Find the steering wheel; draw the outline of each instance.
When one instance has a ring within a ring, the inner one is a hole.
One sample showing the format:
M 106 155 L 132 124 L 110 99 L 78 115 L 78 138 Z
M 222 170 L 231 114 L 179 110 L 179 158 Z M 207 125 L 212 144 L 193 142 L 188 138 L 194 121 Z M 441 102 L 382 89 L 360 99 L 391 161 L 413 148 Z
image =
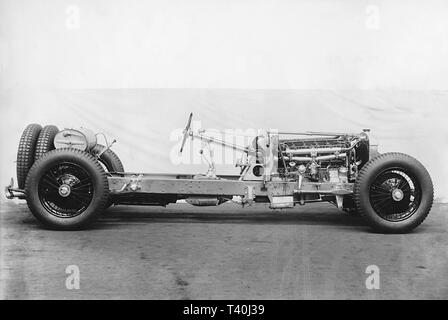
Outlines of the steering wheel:
M 192 122 L 193 113 L 190 113 L 188 121 L 186 126 L 184 130 L 183 131 L 183 137 L 182 144 L 180 149 L 180 153 L 182 153 L 186 140 L 190 132 L 191 120 Z

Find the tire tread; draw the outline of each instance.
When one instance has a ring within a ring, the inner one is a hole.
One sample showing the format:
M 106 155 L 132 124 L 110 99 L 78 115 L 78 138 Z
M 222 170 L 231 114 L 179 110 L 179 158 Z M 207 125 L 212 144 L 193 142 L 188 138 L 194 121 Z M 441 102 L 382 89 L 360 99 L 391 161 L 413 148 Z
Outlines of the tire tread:
M 34 163 L 30 170 L 26 180 L 25 188 L 27 196 L 27 203 L 30 210 L 36 218 L 49 228 L 61 230 L 77 230 L 83 228 L 98 217 L 104 209 L 105 209 L 109 199 L 109 192 L 107 175 L 102 166 L 94 156 L 84 151 L 73 148 L 61 148 L 52 150 L 46 153 Z M 29 201 L 29 191 L 32 180 L 37 171 L 47 159 L 59 153 L 64 153 L 67 152 L 73 153 L 74 156 L 78 156 L 84 160 L 90 162 L 94 165 L 95 170 L 101 181 L 101 185 L 105 187 L 105 192 L 101 192 L 102 196 L 99 200 L 98 208 L 84 221 L 80 224 L 74 225 L 54 225 L 49 223 L 36 213 L 34 206 L 35 204 Z
M 361 216 L 366 217 L 367 215 L 364 210 L 361 201 L 362 196 L 360 188 L 363 184 L 367 183 L 368 175 L 367 173 L 379 163 L 385 159 L 390 158 L 399 158 L 407 162 L 412 162 L 418 164 L 426 173 L 429 177 L 429 175 L 425 167 L 413 157 L 406 154 L 401 153 L 397 152 L 390 152 L 386 153 L 380 154 L 372 159 L 367 163 L 363 167 L 360 171 L 356 180 L 354 187 L 354 197 L 356 209 L 357 209 Z M 422 224 L 429 214 L 433 204 L 432 199 L 427 209 L 420 217 L 415 224 L 401 230 L 402 233 L 406 233 Z M 432 182 L 430 178 L 431 188 L 432 195 L 429 196 L 433 199 L 434 195 L 434 190 Z M 373 226 L 376 230 L 387 232 L 387 230 Z
M 46 125 L 41 131 L 37 140 L 35 154 L 35 161 L 39 159 L 41 157 L 46 153 L 54 149 L 55 149 L 54 144 L 54 139 L 55 135 L 59 132 L 59 130 L 56 126 L 52 125 Z
M 99 160 L 103 162 L 107 168 L 109 172 L 124 172 L 124 167 L 120 159 L 111 149 L 107 149 L 101 156 Z M 100 144 L 98 144 L 90 151 L 94 154 L 98 154 L 102 152 L 106 147 Z
M 38 124 L 33 123 L 28 125 L 23 132 L 20 140 L 17 155 L 17 161 L 16 166 L 18 187 L 22 190 L 25 186 L 25 181 L 28 173 L 34 162 L 35 158 L 35 153 L 36 143 L 39 135 L 42 129 L 42 127 Z

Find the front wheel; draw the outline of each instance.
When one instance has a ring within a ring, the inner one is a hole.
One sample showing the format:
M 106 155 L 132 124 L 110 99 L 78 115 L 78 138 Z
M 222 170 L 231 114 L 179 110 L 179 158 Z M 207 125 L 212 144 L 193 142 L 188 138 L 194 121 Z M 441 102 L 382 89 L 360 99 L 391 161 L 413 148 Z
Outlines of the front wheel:
M 413 157 L 399 153 L 384 153 L 370 160 L 360 171 L 354 186 L 354 198 L 357 210 L 365 217 L 374 230 L 385 233 L 403 233 L 411 231 L 422 223 L 429 213 L 433 202 L 433 185 L 429 174 L 422 164 Z
M 26 179 L 26 193 L 28 206 L 35 217 L 46 226 L 53 229 L 68 230 L 83 228 L 93 221 L 105 208 L 109 195 L 109 187 L 106 173 L 95 157 L 83 151 L 71 148 L 53 150 L 44 154 L 31 168 Z

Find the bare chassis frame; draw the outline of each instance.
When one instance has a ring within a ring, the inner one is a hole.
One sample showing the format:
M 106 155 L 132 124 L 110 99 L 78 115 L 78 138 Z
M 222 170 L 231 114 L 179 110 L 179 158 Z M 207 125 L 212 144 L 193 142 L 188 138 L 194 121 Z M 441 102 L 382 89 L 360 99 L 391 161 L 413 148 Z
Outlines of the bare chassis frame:
M 125 172 L 118 157 L 110 151 L 108 157 L 102 157 L 93 149 L 96 144 L 95 133 L 67 128 L 75 133 L 63 135 L 65 131 L 60 131 L 59 150 L 51 151 L 34 163 L 28 173 L 25 181 L 19 181 L 20 186 L 26 185 L 25 190 L 14 188 L 14 181 L 5 189 L 7 198 L 26 199 L 32 213 L 43 223 L 52 228 L 70 230 L 82 227 L 111 204 L 127 205 L 165 206 L 183 200 L 194 206 L 216 206 L 228 201 L 235 202 L 243 206 L 258 203 L 268 204 L 271 209 L 293 208 L 297 204 L 303 205 L 308 202 L 328 202 L 349 213 L 361 213 L 375 230 L 386 233 L 399 233 L 408 232 L 420 225 L 429 213 L 433 200 L 433 184 L 427 171 L 419 161 L 408 155 L 396 152 L 379 154 L 376 144 L 372 144 L 365 128 L 360 134 L 320 132 L 281 132 L 270 130 L 260 130 L 247 146 L 241 146 L 203 134 L 205 130 L 201 129 L 195 132 L 190 128 L 192 113 L 182 136 L 181 153 L 188 137 L 201 139 L 200 153 L 208 165 L 206 174 L 177 174 Z M 238 175 L 217 175 L 210 143 L 242 152 L 241 158 L 234 164 L 241 169 Z M 98 201 L 86 203 L 81 201 L 82 207 L 73 203 L 74 196 L 67 201 L 63 198 L 69 196 L 71 187 L 80 183 L 81 176 L 75 166 L 85 167 L 87 175 L 94 176 L 95 184 L 84 184 L 73 189 L 86 188 L 84 194 L 92 200 L 96 195 Z M 65 214 L 66 207 L 69 212 L 85 210 L 86 214 L 70 221 Z M 44 184 L 48 175 L 56 180 L 57 184 Z M 77 140 L 83 148 L 65 147 L 76 145 Z M 210 159 L 205 158 L 204 149 L 208 149 Z M 19 144 L 18 158 L 25 142 Z M 300 137 L 281 138 L 285 135 L 296 135 Z M 106 139 L 106 151 L 111 146 Z M 28 149 L 27 160 L 32 157 Z M 312 137 L 302 139 L 303 135 Z M 57 187 L 59 196 L 54 192 Z
M 298 181 L 249 181 L 239 180 L 240 176 L 218 176 L 214 179 L 210 178 L 195 179 L 193 175 L 177 174 L 151 174 L 129 173 L 124 173 L 120 174 L 112 174 L 108 177 L 110 193 L 113 195 L 122 195 L 139 193 L 146 194 L 169 195 L 176 195 L 180 198 L 191 196 L 210 196 L 230 199 L 234 196 L 241 196 L 243 204 L 249 204 L 257 198 L 271 198 L 277 196 L 281 197 L 288 196 L 293 196 L 296 202 L 303 203 L 310 202 L 301 197 L 304 194 L 312 194 L 340 196 L 345 195 L 352 194 L 353 190 L 353 183 L 332 183 L 328 182 L 324 183 L 303 181 L 300 185 Z
M 113 196 L 138 194 L 147 195 L 175 195 L 181 198 L 185 198 L 189 196 L 210 196 L 230 199 L 234 196 L 238 196 L 242 197 L 242 204 L 249 204 L 255 201 L 256 197 L 263 198 L 268 198 L 274 196 L 294 196 L 299 203 L 311 202 L 302 198 L 301 195 L 306 194 L 335 195 L 333 196 L 353 194 L 353 183 L 329 183 L 308 182 L 304 181 L 300 186 L 298 181 L 245 181 L 239 180 L 240 176 L 219 176 L 215 179 L 210 178 L 194 179 L 193 175 L 178 174 L 124 173 L 113 173 L 108 176 L 110 194 Z M 5 188 L 6 198 L 11 199 L 15 197 L 25 199 L 25 190 L 14 188 L 12 183 Z
M 275 165 L 261 177 L 253 179 L 244 179 L 245 170 L 239 175 L 216 175 L 212 165 L 212 173 L 200 176 L 185 174 L 164 174 L 120 172 L 108 172 L 108 178 L 109 192 L 114 199 L 114 203 L 163 205 L 191 197 L 212 197 L 227 201 L 239 196 L 242 205 L 258 202 L 270 203 L 272 208 L 288 208 L 293 207 L 295 203 L 303 204 L 307 202 L 326 201 L 334 202 L 338 207 L 342 208 L 344 195 L 352 195 L 354 184 L 347 182 L 314 182 L 302 179 L 289 180 L 277 177 L 276 169 L 278 146 L 278 134 L 294 135 L 347 136 L 357 136 L 353 134 L 318 132 L 293 133 L 289 132 L 274 132 L 274 138 L 270 138 L 272 132 L 266 131 L 270 152 L 266 159 Z M 254 151 L 249 148 L 231 144 L 204 134 L 205 130 L 199 130 L 197 134 L 190 129 L 192 115 L 191 113 L 185 131 L 180 153 L 188 136 L 198 138 L 208 143 L 212 143 L 237 150 L 248 154 Z M 26 191 L 14 187 L 13 180 L 10 185 L 5 188 L 6 197 L 10 199 L 16 197 L 26 200 Z M 247 164 L 242 167 L 247 170 L 251 165 Z M 129 201 L 129 196 L 135 196 Z M 134 199 L 137 194 L 139 199 Z

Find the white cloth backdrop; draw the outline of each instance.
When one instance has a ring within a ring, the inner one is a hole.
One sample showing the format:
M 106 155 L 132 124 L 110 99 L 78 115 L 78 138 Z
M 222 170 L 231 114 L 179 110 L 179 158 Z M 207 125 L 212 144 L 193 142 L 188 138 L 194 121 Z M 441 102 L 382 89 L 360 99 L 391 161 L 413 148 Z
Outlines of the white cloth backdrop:
M 373 137 L 380 145 L 380 152 L 398 151 L 407 153 L 418 158 L 428 169 L 434 181 L 437 198 L 448 199 L 448 170 L 446 164 L 448 160 L 448 130 L 444 110 L 448 103 L 448 92 L 376 91 L 350 91 L 255 90 L 206 89 L 116 89 L 106 90 L 26 91 L 0 94 L 2 109 L 1 126 L 2 142 L 1 149 L 2 165 L 1 170 L 3 183 L 15 174 L 14 163 L 18 141 L 22 130 L 28 123 L 55 124 L 60 128 L 84 126 L 118 140 L 113 149 L 121 158 L 127 171 L 142 172 L 205 172 L 206 164 L 179 164 L 176 160 L 180 134 L 187 120 L 189 112 L 194 112 L 194 122 L 199 121 L 202 127 L 220 130 L 239 129 L 244 133 L 246 129 L 274 128 L 288 130 L 319 130 L 359 132 L 364 128 L 371 128 Z M 218 173 L 237 173 L 238 169 L 230 165 L 218 165 Z M 189 141 L 185 153 L 190 154 Z

